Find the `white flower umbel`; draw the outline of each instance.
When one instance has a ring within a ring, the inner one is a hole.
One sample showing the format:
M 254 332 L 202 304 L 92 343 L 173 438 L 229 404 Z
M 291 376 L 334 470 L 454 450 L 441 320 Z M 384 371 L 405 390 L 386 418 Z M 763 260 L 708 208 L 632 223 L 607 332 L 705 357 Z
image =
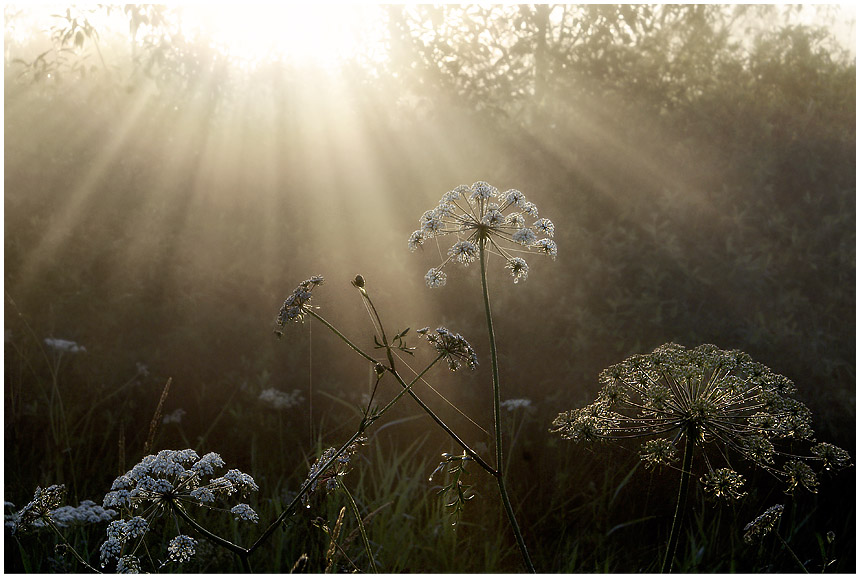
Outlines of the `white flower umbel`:
M 205 507 L 215 509 L 219 500 L 225 501 L 233 495 L 244 496 L 259 489 L 252 477 L 235 469 L 231 469 L 221 476 L 215 476 L 216 471 L 226 465 L 219 454 L 211 452 L 200 458 L 192 449 L 180 450 L 164 450 L 146 457 L 126 473 L 115 479 L 110 492 L 105 497 L 103 506 L 120 509 L 127 518 L 110 522 L 107 531 L 107 540 L 101 545 L 101 562 L 102 568 L 114 559 L 119 559 L 118 568 L 133 568 L 137 560 L 134 556 L 142 543 L 141 537 L 149 530 L 151 521 L 161 514 L 172 516 L 177 513 L 187 520 L 188 507 Z M 185 535 L 179 535 L 170 542 L 168 561 L 177 562 L 187 561 L 194 553 L 195 540 Z M 240 503 L 229 509 L 239 520 L 257 523 L 258 518 L 253 509 L 245 503 Z
M 435 288 L 445 285 L 447 278 L 443 269 L 450 261 L 456 261 L 466 266 L 478 259 L 481 248 L 503 257 L 516 283 L 527 278 L 528 266 L 524 258 L 512 254 L 533 252 L 548 255 L 555 260 L 558 248 L 552 238 L 556 229 L 548 218 L 538 219 L 538 210 L 535 204 L 527 201 L 523 192 L 513 189 L 501 193 L 494 187 L 483 181 L 479 181 L 470 186 L 462 185 L 445 194 L 436 208 L 425 212 L 420 220 L 420 228 L 412 233 L 407 242 L 411 252 L 422 246 L 429 239 L 452 235 L 458 240 L 447 250 L 447 256 L 441 265 L 430 269 L 424 277 L 428 287 Z

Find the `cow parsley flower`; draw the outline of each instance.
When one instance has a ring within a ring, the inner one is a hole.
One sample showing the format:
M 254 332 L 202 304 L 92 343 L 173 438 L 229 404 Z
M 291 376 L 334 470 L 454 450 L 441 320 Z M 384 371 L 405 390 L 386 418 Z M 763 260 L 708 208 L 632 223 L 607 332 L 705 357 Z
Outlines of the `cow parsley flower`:
M 456 371 L 464 364 L 473 370 L 478 364 L 477 357 L 473 348 L 461 335 L 450 331 L 443 327 L 439 327 L 433 332 L 429 331 L 429 328 L 424 328 L 416 331 L 421 335 L 430 343 L 449 365 L 449 367 L 452 371 Z
M 258 398 L 260 402 L 276 410 L 282 410 L 291 408 L 296 406 L 304 400 L 300 389 L 294 389 L 290 394 L 274 388 L 263 389 Z
M 556 259 L 557 245 L 551 238 L 555 235 L 555 225 L 547 218 L 539 219 L 537 205 L 528 201 L 522 192 L 512 189 L 501 193 L 494 187 L 483 181 L 479 181 L 470 186 L 462 185 L 445 194 L 436 208 L 425 212 L 419 222 L 420 228 L 409 235 L 408 248 L 413 252 L 430 239 L 453 235 L 458 239 L 447 251 L 447 257 L 442 264 L 429 270 L 425 276 L 426 284 L 432 288 L 440 287 L 446 284 L 446 276 L 443 269 L 452 260 L 467 266 L 478 258 L 482 249 L 502 256 L 516 283 L 527 278 L 528 268 L 526 261 L 513 253 L 539 252 Z M 527 227 L 527 216 L 534 223 Z
M 784 510 L 784 505 L 778 504 L 769 508 L 743 528 L 745 532 L 743 539 L 745 543 L 750 544 L 761 541 L 766 536 L 775 528 Z
M 54 524 L 53 512 L 60 507 L 66 492 L 65 485 L 52 485 L 44 489 L 37 487 L 33 499 L 11 518 L 12 534 L 32 530 L 37 527 L 44 526 L 48 523 Z
M 322 276 L 316 275 L 302 282 L 288 297 L 282 305 L 276 318 L 276 326 L 274 333 L 280 338 L 283 334 L 284 326 L 290 321 L 303 322 L 309 307 L 308 303 L 312 296 L 313 289 L 323 284 L 324 280 Z
M 129 572 L 140 567 L 136 554 L 154 518 L 162 514 L 174 518 L 176 510 L 185 511 L 192 507 L 215 508 L 219 500 L 224 501 L 235 494 L 243 496 L 259 489 L 252 477 L 233 468 L 220 476 L 216 476 L 217 471 L 226 465 L 219 454 L 211 452 L 201 457 L 192 449 L 181 450 L 165 450 L 145 457 L 129 471 L 115 479 L 110 492 L 105 497 L 103 506 L 119 509 L 126 516 L 110 523 L 106 531 L 106 539 L 99 550 L 102 567 L 117 559 L 117 572 Z M 168 561 L 181 562 L 188 560 L 194 553 L 195 540 L 185 535 L 179 535 L 170 542 Z M 230 509 L 239 520 L 257 522 L 257 515 L 249 505 L 241 502 Z
M 310 468 L 309 473 L 303 486 L 312 481 L 306 492 L 302 495 L 302 502 L 307 505 L 311 497 L 321 486 L 327 493 L 337 488 L 339 478 L 347 474 L 351 469 L 351 463 L 352 457 L 366 440 L 364 437 L 359 437 L 351 444 L 333 461 L 337 451 L 334 447 L 327 448 Z
M 715 455 L 728 461 L 724 469 L 710 455 L 703 460 L 707 471 L 700 479 L 707 493 L 716 498 L 734 500 L 744 495 L 742 475 L 730 468 L 730 455 L 735 454 L 745 460 L 731 467 L 750 464 L 785 480 L 788 493 L 802 487 L 816 493 L 818 481 L 809 463 L 821 462 L 824 469 L 838 469 L 851 465 L 849 454 L 834 445 L 819 443 L 812 447 L 810 456 L 800 456 L 797 443 L 813 442 L 812 412 L 793 396 L 796 388 L 789 379 L 752 360 L 747 354 L 737 350 L 721 350 L 711 344 L 689 349 L 670 343 L 659 347 L 650 354 L 633 356 L 603 371 L 599 379 L 602 385 L 596 402 L 585 407 L 560 413 L 553 422 L 552 431 L 574 441 L 597 441 L 643 437 L 651 438 L 642 446 L 641 457 L 647 467 L 674 462 L 680 441 L 690 441 L 691 448 L 703 450 L 712 445 L 720 449 Z M 796 441 L 791 454 L 780 451 L 783 441 Z

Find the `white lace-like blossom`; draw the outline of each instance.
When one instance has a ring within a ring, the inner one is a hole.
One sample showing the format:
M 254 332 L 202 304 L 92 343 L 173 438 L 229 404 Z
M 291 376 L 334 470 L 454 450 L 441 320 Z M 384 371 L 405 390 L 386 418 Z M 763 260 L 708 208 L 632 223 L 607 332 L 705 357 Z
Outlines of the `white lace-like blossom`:
M 700 480 L 707 494 L 716 499 L 735 500 L 744 495 L 744 477 L 728 466 L 733 454 L 745 461 L 732 460 L 732 465 L 752 465 L 787 481 L 789 493 L 800 487 L 816 493 L 818 482 L 811 464 L 821 464 L 823 470 L 845 468 L 851 464 L 851 456 L 839 447 L 825 443 L 814 445 L 809 456 L 802 456 L 802 444 L 813 442 L 812 413 L 803 403 L 792 397 L 796 389 L 791 380 L 756 362 L 740 350 L 721 350 L 709 344 L 690 349 L 670 342 L 645 355 L 635 355 L 603 371 L 599 379 L 602 384 L 597 400 L 585 407 L 560 413 L 553 422 L 553 431 L 570 440 L 589 442 L 614 439 L 647 438 L 640 455 L 648 468 L 677 461 L 679 444 L 704 454 L 707 447 L 718 446 L 728 467 L 719 469 L 714 459 L 703 460 L 707 470 Z M 779 450 L 791 443 L 791 450 Z
M 186 535 L 179 535 L 171 540 L 168 547 L 169 560 L 174 562 L 181 563 L 190 560 L 194 555 L 197 542 L 196 540 Z
M 425 276 L 426 284 L 432 288 L 445 286 L 447 279 L 443 269 L 451 261 L 456 261 L 466 266 L 478 259 L 482 249 L 503 257 L 516 283 L 527 278 L 528 266 L 523 258 L 511 254 L 535 252 L 547 255 L 554 259 L 558 256 L 556 243 L 551 239 L 556 232 L 552 222 L 546 218 L 539 219 L 537 205 L 528 201 L 522 192 L 512 189 L 501 193 L 494 187 L 483 181 L 478 181 L 471 186 L 461 185 L 445 194 L 436 208 L 425 212 L 420 219 L 420 228 L 409 235 L 408 248 L 413 252 L 430 239 L 453 235 L 458 239 L 447 251 L 447 257 L 442 264 L 429 270 Z M 532 226 L 527 226 L 527 215 L 534 221 Z
M 312 291 L 318 286 L 324 284 L 324 277 L 316 275 L 302 282 L 283 303 L 276 318 L 276 326 L 274 333 L 279 337 L 283 335 L 283 331 L 286 324 L 291 321 L 298 322 L 303 322 L 309 307 L 308 303 L 312 296 Z
M 247 504 L 241 503 L 231 508 L 231 512 L 235 515 L 236 520 L 248 521 L 256 523 L 260 520 L 256 512 Z
M 269 388 L 262 391 L 259 396 L 258 400 L 271 408 L 278 410 L 288 409 L 298 405 L 304 400 L 300 390 L 294 389 L 290 394 L 274 388 Z
M 201 457 L 192 449 L 181 450 L 165 450 L 145 457 L 129 471 L 115 479 L 104 500 L 104 507 L 120 508 L 127 518 L 111 521 L 106 530 L 106 539 L 99 550 L 102 567 L 117 559 L 117 572 L 135 572 L 140 570 L 140 562 L 136 555 L 151 524 L 152 519 L 162 514 L 172 514 L 177 509 L 185 510 L 194 507 L 216 508 L 216 503 L 237 494 L 243 496 L 259 489 L 251 476 L 233 468 L 218 477 L 215 472 L 226 465 L 219 454 L 211 452 Z M 170 542 L 168 561 L 186 562 L 194 553 L 195 540 L 185 535 L 179 535 Z M 249 505 L 242 503 L 232 507 L 231 511 L 239 520 L 257 522 L 257 515 Z

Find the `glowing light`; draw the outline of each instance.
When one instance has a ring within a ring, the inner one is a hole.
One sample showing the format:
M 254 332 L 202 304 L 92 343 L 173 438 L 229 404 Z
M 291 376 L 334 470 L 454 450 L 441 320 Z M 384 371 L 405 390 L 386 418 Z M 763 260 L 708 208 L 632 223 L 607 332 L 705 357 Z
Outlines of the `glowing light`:
M 196 32 L 212 39 L 213 47 L 239 62 L 252 63 L 269 60 L 289 61 L 293 64 L 323 68 L 335 67 L 340 61 L 361 51 L 373 59 L 376 46 L 369 39 L 380 36 L 376 32 L 380 24 L 380 8 L 372 5 L 314 3 L 301 3 L 230 5 L 189 5 L 183 8 L 184 26 L 188 32 Z

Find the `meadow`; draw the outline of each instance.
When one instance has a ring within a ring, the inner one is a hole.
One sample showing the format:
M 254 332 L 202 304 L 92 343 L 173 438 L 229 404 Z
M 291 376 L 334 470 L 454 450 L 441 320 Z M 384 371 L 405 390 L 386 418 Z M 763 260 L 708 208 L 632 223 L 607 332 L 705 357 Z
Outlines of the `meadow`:
M 173 8 L 133 5 L 60 12 L 42 33 L 23 34 L 32 13 L 7 6 L 4 107 L 4 571 L 23 573 L 108 571 L 215 572 L 556 573 L 855 572 L 855 62 L 820 20 L 802 21 L 793 7 L 659 6 L 379 7 L 379 28 L 367 26 L 338 66 L 322 56 L 332 37 L 292 31 L 299 43 L 255 60 L 228 45 L 243 36 L 242 10 L 229 11 L 223 29 L 195 33 Z M 325 12 L 292 14 L 309 29 L 345 24 Z

